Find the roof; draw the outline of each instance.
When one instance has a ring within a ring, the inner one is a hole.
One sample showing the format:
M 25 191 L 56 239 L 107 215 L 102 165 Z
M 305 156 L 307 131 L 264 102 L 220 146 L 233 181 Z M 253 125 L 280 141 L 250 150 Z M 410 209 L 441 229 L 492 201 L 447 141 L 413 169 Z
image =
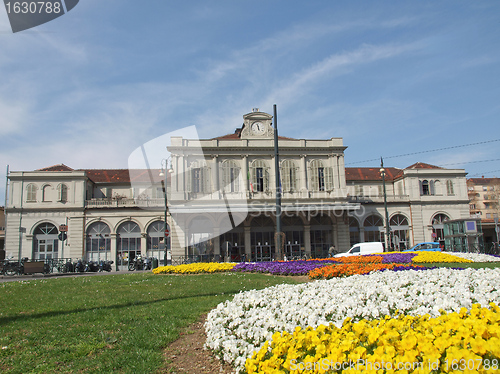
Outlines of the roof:
M 48 167 L 40 169 L 37 169 L 37 171 L 73 171 L 75 170 L 71 168 L 61 163 L 62 164 L 55 165 Z
M 500 183 L 500 178 L 486 178 L 482 177 L 480 178 L 470 178 L 466 181 L 479 185 L 483 185 L 493 183 Z
M 160 176 L 160 173 L 165 171 L 161 169 L 131 169 L 133 170 L 125 169 L 79 169 L 75 170 L 63 164 L 60 164 L 36 170 L 36 171 L 49 172 L 74 171 L 84 171 L 89 179 L 95 183 L 122 183 L 141 182 L 150 183 L 151 179 L 155 183 L 159 183 L 164 179 L 164 175 Z M 170 180 L 170 174 L 167 172 L 167 179 Z
M 414 164 L 409 166 L 406 168 L 404 169 L 442 169 L 442 168 L 437 166 L 424 163 L 420 162 L 418 162 Z
M 156 183 L 161 182 L 165 177 L 159 174 L 165 171 L 159 169 L 131 169 L 133 170 L 125 169 L 86 169 L 85 171 L 89 179 L 96 183 L 120 183 L 143 182 L 151 182 L 151 180 Z M 170 180 L 170 174 L 167 172 L 167 179 Z
M 239 131 L 234 133 L 225 135 L 213 138 L 210 140 L 234 140 L 241 139 Z M 278 140 L 296 140 L 293 138 L 286 137 L 280 136 L 278 135 Z
M 356 168 L 346 167 L 345 169 L 346 181 L 382 181 L 379 167 L 375 168 L 366 167 Z M 386 175 L 386 180 L 393 180 L 402 175 L 402 170 L 397 168 L 389 167 L 385 167 Z

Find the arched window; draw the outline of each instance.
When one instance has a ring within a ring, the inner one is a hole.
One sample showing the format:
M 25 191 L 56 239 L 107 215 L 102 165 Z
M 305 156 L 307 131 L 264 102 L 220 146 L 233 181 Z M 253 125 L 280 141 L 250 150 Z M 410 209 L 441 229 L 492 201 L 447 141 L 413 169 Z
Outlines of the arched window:
M 195 193 L 211 193 L 211 184 L 210 169 L 203 162 L 195 161 L 190 164 L 189 171 L 187 174 L 187 188 L 188 192 Z
M 188 253 L 192 260 L 197 261 L 205 261 L 210 258 L 214 253 L 213 239 L 214 235 L 214 226 L 212 222 L 208 217 L 202 216 L 197 216 L 191 221 L 189 225 L 188 238 L 189 242 Z
M 364 241 L 367 242 L 373 242 L 378 241 L 383 242 L 382 236 L 381 229 L 383 230 L 383 226 L 384 226 L 382 218 L 379 216 L 374 214 L 367 217 L 364 221 L 364 236 L 365 234 Z
M 293 192 L 297 190 L 297 168 L 295 164 L 292 160 L 283 160 L 281 164 L 281 174 L 282 192 Z
M 351 247 L 360 242 L 360 234 L 359 223 L 356 218 L 350 216 L 349 221 L 350 242 Z
M 66 184 L 62 183 L 60 184 L 59 184 L 57 188 L 58 194 L 58 201 L 63 203 L 67 202 L 68 198 L 68 188 Z
M 435 180 L 434 183 L 434 194 L 439 196 L 443 195 L 442 185 L 441 181 L 437 180 Z
M 99 261 L 100 260 L 111 260 L 110 251 L 111 244 L 110 232 L 110 228 L 106 223 L 102 222 L 93 222 L 87 229 L 86 234 L 86 256 L 87 260 Z
M 403 250 L 408 248 L 409 244 L 409 226 L 407 218 L 401 214 L 397 214 L 390 218 L 390 225 L 392 238 L 392 242 L 396 250 Z
M 311 191 L 331 191 L 333 188 L 333 175 L 332 168 L 324 166 L 323 162 L 320 160 L 313 160 L 310 164 L 311 186 Z
M 27 202 L 36 202 L 37 186 L 34 184 L 28 184 L 26 188 L 27 188 L 27 198 L 26 196 Z
M 47 259 L 58 258 L 58 231 L 55 225 L 48 223 L 42 223 L 34 230 L 33 251 L 33 259 Z
M 221 188 L 226 192 L 239 192 L 240 188 L 240 169 L 234 160 L 224 160 L 221 165 L 221 171 L 220 175 L 221 179 Z
M 446 184 L 447 188 L 447 195 L 450 196 L 454 195 L 454 188 L 453 181 L 451 180 L 447 180 Z
M 154 257 L 159 259 L 159 265 L 168 265 L 164 263 L 165 259 L 165 248 L 170 251 L 170 235 L 165 238 L 165 221 L 155 221 L 150 224 L 147 230 L 147 242 L 146 257 Z M 170 232 L 170 228 L 167 224 L 167 227 Z
M 444 222 L 450 219 L 449 218 L 446 214 L 439 213 L 434 216 L 432 220 L 432 225 L 433 239 L 440 241 L 440 240 L 444 240 Z
M 251 179 L 250 190 L 253 192 L 265 192 L 269 190 L 269 168 L 267 164 L 264 160 L 254 160 L 251 165 Z
M 42 201 L 45 202 L 51 202 L 50 191 L 52 187 L 49 185 L 44 185 L 42 189 Z
M 430 195 L 430 191 L 429 182 L 426 180 L 422 180 L 424 181 L 420 181 L 420 194 L 423 195 Z
M 141 254 L 141 230 L 137 223 L 128 220 L 120 225 L 117 231 L 117 262 L 118 270 L 126 270 L 130 261 L 132 261 L 137 255 Z

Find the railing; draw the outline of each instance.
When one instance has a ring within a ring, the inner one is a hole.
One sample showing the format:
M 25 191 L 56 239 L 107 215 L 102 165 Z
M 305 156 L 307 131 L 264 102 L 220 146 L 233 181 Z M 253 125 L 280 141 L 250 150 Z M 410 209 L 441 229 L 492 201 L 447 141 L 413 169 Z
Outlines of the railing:
M 355 196 L 348 196 L 348 202 L 369 203 L 369 202 L 376 203 L 383 203 L 384 199 L 383 195 L 374 195 L 370 196 L 359 195 Z M 387 202 L 400 202 L 409 201 L 409 195 L 387 195 L 386 200 L 387 198 Z
M 108 199 L 102 198 L 104 199 L 96 199 L 86 200 L 85 205 L 88 208 L 110 208 L 129 207 L 152 208 L 164 208 L 165 204 L 164 198 L 138 199 Z

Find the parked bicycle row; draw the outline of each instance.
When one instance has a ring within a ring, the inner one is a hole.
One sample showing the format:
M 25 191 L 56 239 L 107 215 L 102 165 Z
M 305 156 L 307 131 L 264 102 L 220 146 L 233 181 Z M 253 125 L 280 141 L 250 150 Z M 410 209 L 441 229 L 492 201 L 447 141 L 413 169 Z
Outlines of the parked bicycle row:
M 98 261 L 87 261 L 80 259 L 73 261 L 70 258 L 66 259 L 54 259 L 30 260 L 26 257 L 20 260 L 14 259 L 5 259 L 0 265 L 0 274 L 9 276 L 30 274 L 41 273 L 45 274 L 56 273 L 68 273 L 99 272 L 105 271 L 110 272 L 112 268 L 113 261 L 102 260 Z

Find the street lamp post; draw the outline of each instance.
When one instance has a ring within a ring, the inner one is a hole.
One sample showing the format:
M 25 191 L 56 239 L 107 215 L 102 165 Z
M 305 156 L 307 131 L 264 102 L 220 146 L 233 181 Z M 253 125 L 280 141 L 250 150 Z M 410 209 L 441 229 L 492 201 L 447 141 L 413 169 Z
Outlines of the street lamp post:
M 167 232 L 168 222 L 167 224 L 168 209 L 167 186 L 167 173 L 172 173 L 174 169 L 167 167 L 170 160 L 170 157 L 162 160 L 162 167 L 164 161 L 165 165 L 159 176 L 165 177 L 161 181 L 162 189 L 164 196 L 164 206 L 165 204 L 164 215 L 165 224 L 164 231 L 164 243 L 165 247 L 164 254 L 164 265 L 167 266 L 167 239 L 169 234 Z
M 383 193 L 384 201 L 385 217 L 386 225 L 385 223 L 386 239 L 386 251 L 388 251 L 391 243 L 390 236 L 389 215 L 388 216 L 387 200 L 386 189 L 385 178 L 386 172 L 383 165 L 383 159 L 381 156 L 381 166 L 380 171 L 383 182 Z
M 497 251 L 498 251 L 500 243 L 499 242 L 499 229 L 498 225 L 499 219 L 497 214 L 494 218 L 495 225 L 496 239 L 496 246 L 495 246 Z

